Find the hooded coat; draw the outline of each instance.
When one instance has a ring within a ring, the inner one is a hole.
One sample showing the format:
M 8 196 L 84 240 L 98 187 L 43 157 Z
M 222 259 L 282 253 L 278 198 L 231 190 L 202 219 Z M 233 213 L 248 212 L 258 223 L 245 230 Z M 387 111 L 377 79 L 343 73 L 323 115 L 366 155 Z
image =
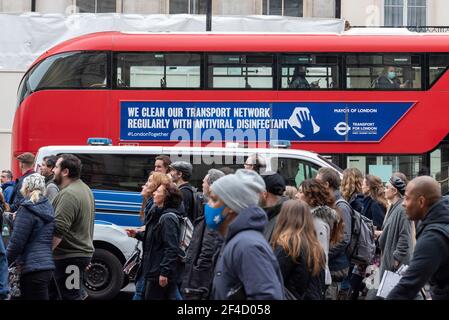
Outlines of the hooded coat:
M 409 267 L 399 282 L 386 298 L 391 299 L 414 299 L 422 287 L 428 282 L 431 286 L 430 291 L 433 300 L 449 300 L 449 199 L 443 198 L 432 206 L 417 228 L 417 240 L 414 252 Z
M 240 291 L 243 294 L 234 296 L 236 298 L 252 300 L 280 300 L 284 299 L 283 285 L 283 279 L 277 259 L 268 243 L 262 233 L 267 222 L 267 217 L 264 211 L 260 207 L 254 206 L 245 209 L 238 214 L 234 221 L 229 224 L 224 245 L 217 262 L 213 284 L 213 290 L 212 295 L 215 300 L 225 300 L 233 298 L 233 293 Z
M 394 263 L 396 260 L 401 265 L 403 264 L 408 265 L 413 251 L 412 231 L 413 225 L 407 216 L 405 210 L 402 206 L 403 199 L 400 199 L 391 206 L 387 215 L 384 221 L 382 234 L 379 238 L 379 246 L 382 252 L 380 270 L 380 278 L 381 280 L 385 270 L 394 271 L 396 270 Z
M 41 197 L 35 204 L 28 199 L 23 201 L 17 212 L 12 235 L 7 248 L 7 257 L 10 264 L 14 262 L 22 267 L 22 274 L 33 272 L 42 271 L 54 270 L 55 266 L 53 261 L 52 246 L 54 227 L 54 210 L 47 198 Z

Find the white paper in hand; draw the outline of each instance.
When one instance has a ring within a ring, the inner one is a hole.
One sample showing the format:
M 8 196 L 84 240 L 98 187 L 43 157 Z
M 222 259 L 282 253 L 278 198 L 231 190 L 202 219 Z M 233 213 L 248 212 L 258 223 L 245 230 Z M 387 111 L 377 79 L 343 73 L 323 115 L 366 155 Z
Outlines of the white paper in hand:
M 378 297 L 386 298 L 391 291 L 398 283 L 402 277 L 400 274 L 389 271 L 385 271 L 378 289 L 377 294 Z

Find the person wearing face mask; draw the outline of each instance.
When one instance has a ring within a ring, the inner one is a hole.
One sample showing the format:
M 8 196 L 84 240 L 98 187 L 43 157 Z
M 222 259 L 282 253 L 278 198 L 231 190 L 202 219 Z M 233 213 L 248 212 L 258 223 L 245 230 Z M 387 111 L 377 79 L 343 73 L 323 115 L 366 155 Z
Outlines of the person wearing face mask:
M 205 217 L 207 226 L 213 230 L 217 230 L 224 239 L 224 244 L 216 265 L 213 283 L 212 294 L 213 299 L 220 300 L 242 299 L 255 300 L 280 300 L 284 299 L 283 284 L 283 279 L 277 259 L 262 232 L 267 222 L 267 216 L 259 204 L 261 193 L 266 190 L 264 181 L 255 171 L 240 169 L 235 174 L 231 174 L 219 179 L 212 185 L 210 197 L 208 203 L 205 207 Z
M 203 193 L 198 196 L 198 206 L 201 206 L 200 215 L 193 221 L 194 227 L 192 238 L 187 251 L 184 275 L 183 276 L 181 289 L 184 299 L 191 300 L 207 299 L 209 297 L 214 273 L 213 274 L 214 264 L 222 244 L 222 240 L 217 231 L 206 227 L 204 212 L 204 206 L 207 202 L 210 195 L 210 187 L 218 180 L 226 175 L 218 169 L 210 169 L 204 178 L 202 186 Z
M 403 88 L 407 85 L 408 81 L 405 83 L 403 85 L 397 76 L 397 73 L 395 67 L 391 66 L 386 69 L 386 72 L 382 75 L 376 80 L 376 88 L 387 89 L 396 89 Z

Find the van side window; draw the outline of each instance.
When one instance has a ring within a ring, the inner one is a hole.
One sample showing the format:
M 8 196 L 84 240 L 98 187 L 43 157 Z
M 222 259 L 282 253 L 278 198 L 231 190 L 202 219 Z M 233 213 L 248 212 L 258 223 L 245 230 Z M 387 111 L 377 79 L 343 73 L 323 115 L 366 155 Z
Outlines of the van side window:
M 156 155 L 140 155 L 118 154 L 75 154 L 82 161 L 82 170 L 81 179 L 92 189 L 107 190 L 140 192 L 142 185 L 146 183 L 149 175 L 154 169 L 154 164 Z
M 228 167 L 234 170 L 241 169 L 243 168 L 243 163 L 244 157 L 240 156 L 239 157 L 233 156 L 226 156 L 214 154 L 210 155 L 211 156 L 204 154 L 200 155 L 190 155 L 190 157 L 181 157 L 177 160 L 175 156 L 171 158 L 172 162 L 179 160 L 188 161 L 192 164 L 193 168 L 193 173 L 191 178 L 189 182 L 193 186 L 199 190 L 197 191 L 202 191 L 202 185 L 204 177 L 206 176 L 209 170 L 213 168 L 220 169 L 224 167 Z
M 298 159 L 286 158 L 271 158 L 271 165 L 272 169 L 278 173 L 283 176 L 286 181 L 287 185 L 297 186 L 301 184 L 304 180 L 308 179 L 315 178 L 319 170 L 319 166 L 308 161 Z

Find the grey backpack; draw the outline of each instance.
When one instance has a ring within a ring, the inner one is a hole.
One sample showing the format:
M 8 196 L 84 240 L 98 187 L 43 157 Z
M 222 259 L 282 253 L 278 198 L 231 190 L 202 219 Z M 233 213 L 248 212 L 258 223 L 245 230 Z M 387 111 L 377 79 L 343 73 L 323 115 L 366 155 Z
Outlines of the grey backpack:
M 374 234 L 374 226 L 372 220 L 371 220 L 364 216 L 359 212 L 353 209 L 348 202 L 340 198 L 335 204 L 344 203 L 351 209 L 351 236 L 349 244 L 346 251 L 351 263 L 358 264 L 370 264 L 374 257 L 376 248 Z

